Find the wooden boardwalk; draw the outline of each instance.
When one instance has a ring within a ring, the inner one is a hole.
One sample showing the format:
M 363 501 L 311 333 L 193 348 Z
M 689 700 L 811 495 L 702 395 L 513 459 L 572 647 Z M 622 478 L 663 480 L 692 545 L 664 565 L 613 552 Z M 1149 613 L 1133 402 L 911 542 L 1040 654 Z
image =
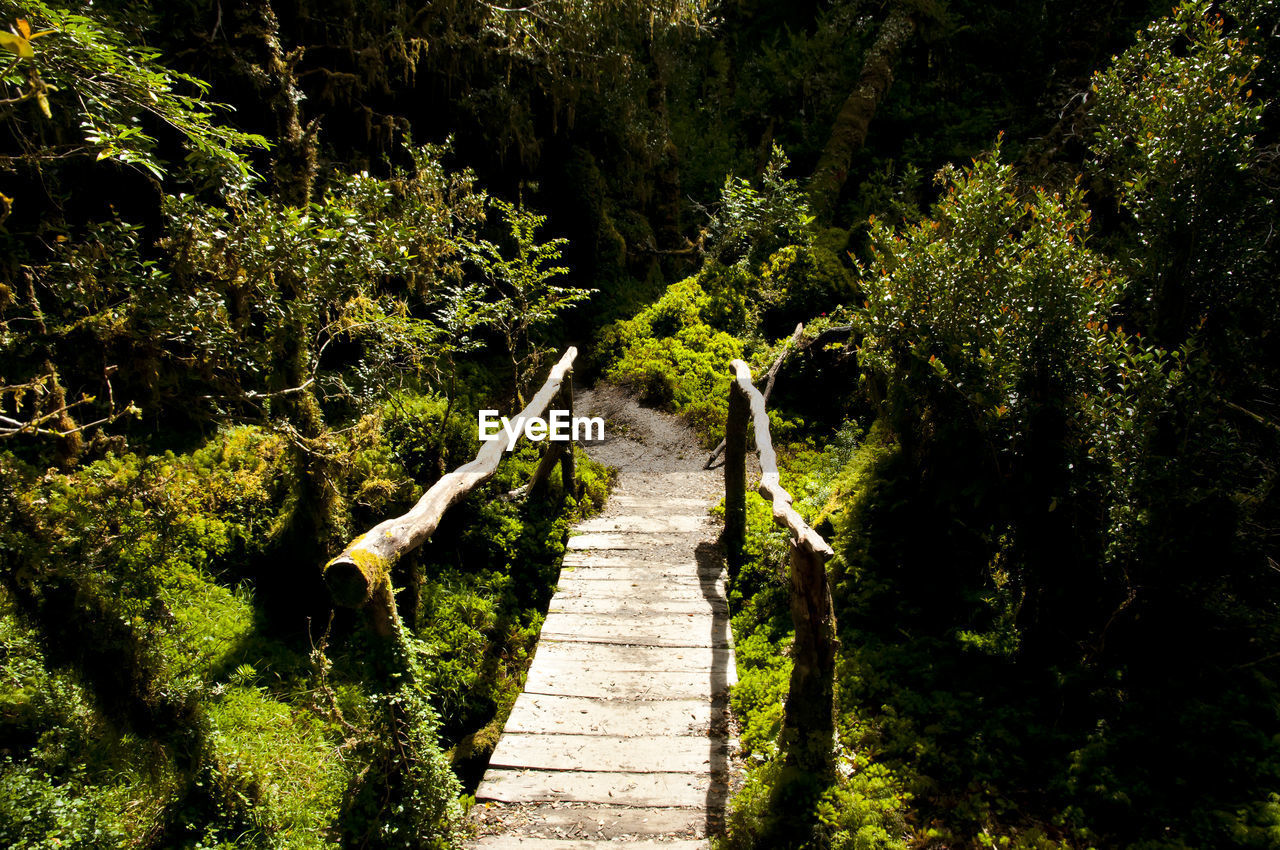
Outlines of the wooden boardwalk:
M 721 555 L 712 542 L 719 531 L 706 512 L 718 494 L 716 476 L 698 470 L 702 456 L 692 451 L 689 458 L 662 457 L 664 471 L 643 475 L 644 494 L 628 490 L 627 469 L 604 514 L 579 525 L 568 546 L 556 595 L 551 603 L 525 689 L 515 705 L 477 794 L 478 848 L 589 849 L 601 841 L 667 848 L 701 848 L 721 824 L 735 745 L 728 713 L 727 690 L 736 678 Z M 659 443 L 638 451 L 664 451 Z

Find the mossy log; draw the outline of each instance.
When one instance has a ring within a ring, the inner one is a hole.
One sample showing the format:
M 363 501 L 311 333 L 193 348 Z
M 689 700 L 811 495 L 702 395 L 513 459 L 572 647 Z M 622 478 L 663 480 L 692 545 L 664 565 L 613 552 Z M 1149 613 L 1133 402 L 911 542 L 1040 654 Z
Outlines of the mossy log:
M 375 590 L 386 581 L 392 567 L 402 556 L 426 542 L 437 528 L 445 512 L 478 486 L 493 476 L 506 448 L 506 440 L 496 439 L 484 443 L 474 460 L 447 474 L 433 485 L 406 514 L 383 522 L 351 542 L 344 551 L 326 565 L 324 577 L 336 604 L 360 608 L 373 598 Z M 519 415 L 525 419 L 541 417 L 571 372 L 577 349 L 571 346 L 550 372 L 547 381 Z

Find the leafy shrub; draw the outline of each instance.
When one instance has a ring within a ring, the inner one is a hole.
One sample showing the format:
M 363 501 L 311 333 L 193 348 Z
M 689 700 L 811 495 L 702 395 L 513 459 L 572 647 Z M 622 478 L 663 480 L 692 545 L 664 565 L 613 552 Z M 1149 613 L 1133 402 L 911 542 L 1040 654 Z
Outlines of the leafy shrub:
M 857 293 L 854 275 L 831 250 L 815 245 L 788 245 L 773 253 L 760 267 L 759 294 L 755 299 L 764 327 L 774 329 L 773 335 L 781 336 L 789 330 L 787 326 L 836 309 L 841 305 L 854 303 Z
M 958 415 L 974 423 L 999 452 L 1012 441 L 1026 440 L 1035 412 L 1065 396 L 1081 393 L 1090 384 L 1093 346 L 1123 284 L 1102 259 L 1084 246 L 1090 217 L 1077 187 L 1062 194 L 1033 189 L 1026 197 L 1018 190 L 1011 167 L 999 164 L 998 151 L 965 173 L 946 168 L 939 176 L 948 191 L 929 220 L 897 232 L 879 223 L 872 230 L 876 245 L 863 284 L 866 294 L 860 362 L 881 383 L 891 404 L 915 417 L 927 410 L 922 426 L 945 428 L 945 416 Z
M 725 265 L 739 264 L 746 268 L 754 267 L 780 247 L 790 244 L 807 245 L 811 237 L 810 226 L 815 218 L 809 213 L 807 196 L 796 181 L 783 175 L 790 163 L 783 150 L 775 144 L 757 190 L 746 180 L 731 175 L 727 177 L 721 192 L 720 205 L 708 228 L 711 238 L 708 253 L 714 260 Z
M 743 344 L 736 338 L 705 324 L 702 313 L 713 302 L 695 276 L 672 285 L 660 300 L 630 321 L 618 323 L 607 331 L 603 348 L 617 357 L 606 370 L 605 379 L 635 391 L 643 402 L 682 412 L 689 411 L 699 424 L 705 438 L 722 429 L 727 408 L 727 391 L 724 387 L 730 361 L 744 356 Z
M 778 847 L 829 847 L 833 850 L 906 850 L 908 832 L 902 809 L 911 797 L 902 790 L 900 782 L 886 767 L 875 763 L 850 767 L 837 782 L 824 786 L 811 776 L 785 764 L 781 758 L 748 769 L 742 790 L 735 796 L 728 817 L 728 848 Z
M 1114 190 L 1124 215 L 1124 239 L 1117 240 L 1117 253 L 1133 281 L 1125 302 L 1128 310 L 1162 346 L 1174 348 L 1207 319 L 1200 335 L 1210 341 L 1247 319 L 1249 310 L 1273 311 L 1276 302 L 1259 240 L 1270 228 L 1271 212 L 1256 140 L 1266 105 L 1254 95 L 1260 58 L 1246 28 L 1232 28 L 1211 3 L 1183 1 L 1169 17 L 1154 21 L 1107 70 L 1094 76 L 1092 115 L 1099 125 L 1092 147 L 1095 168 Z M 1247 3 L 1232 10 L 1253 18 Z M 1251 369 L 1252 356 L 1245 356 L 1240 366 Z
M 88 848 L 118 848 L 127 842 L 129 836 L 111 814 L 104 811 L 103 791 L 88 783 L 83 772 L 73 772 L 56 785 L 40 767 L 19 765 L 0 761 L 0 841 L 7 847 L 25 850 L 50 850 L 67 847 Z M 123 801 L 109 800 L 117 805 Z

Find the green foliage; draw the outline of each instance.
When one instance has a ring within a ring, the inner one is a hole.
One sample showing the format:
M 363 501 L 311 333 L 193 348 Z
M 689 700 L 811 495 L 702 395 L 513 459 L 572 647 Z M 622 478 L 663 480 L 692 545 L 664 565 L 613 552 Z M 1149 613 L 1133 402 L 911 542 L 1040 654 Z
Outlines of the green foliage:
M 1269 288 L 1259 292 L 1249 268 L 1260 260 L 1256 241 L 1272 203 L 1259 183 L 1256 136 L 1261 130 L 1265 103 L 1252 96 L 1259 59 L 1243 33 L 1227 32 L 1225 21 L 1204 1 L 1179 4 L 1173 16 L 1154 22 L 1107 71 L 1094 76 L 1092 115 L 1100 124 L 1093 146 L 1098 171 L 1114 186 L 1119 204 L 1130 217 L 1125 256 L 1136 285 L 1128 297 L 1134 311 L 1165 346 L 1175 346 L 1205 318 L 1236 323 L 1240 311 L 1270 306 Z
M 244 794 L 243 803 L 250 809 L 256 828 L 270 846 L 306 848 L 329 846 L 326 835 L 333 825 L 345 787 L 345 772 L 323 722 L 302 707 L 293 708 L 254 687 L 230 684 L 210 707 L 211 740 L 218 753 L 219 769 L 212 779 L 218 785 L 217 794 Z M 243 674 L 252 675 L 253 668 L 246 665 Z
M 842 305 L 855 303 L 858 295 L 854 275 L 835 253 L 817 244 L 809 245 L 788 245 L 771 254 L 761 267 L 757 294 L 753 293 L 756 308 L 766 328 L 776 328 L 778 336 L 785 333 L 788 325 L 839 309 Z
M 253 192 L 247 184 L 232 188 L 225 206 L 212 206 L 186 194 L 169 199 L 166 209 L 171 224 L 165 247 L 176 256 L 175 282 L 187 296 L 182 314 L 156 316 L 150 324 L 168 328 L 173 357 L 195 364 L 195 373 L 220 391 L 216 400 L 259 408 L 315 385 L 328 395 L 366 403 L 403 375 L 432 376 L 443 360 L 474 347 L 473 333 L 480 322 L 479 289 L 461 286 L 464 261 L 475 248 L 475 229 L 483 219 L 485 197 L 475 191 L 472 174 L 447 174 L 439 163 L 445 149 L 426 145 L 412 150 L 414 167 L 381 179 L 362 174 L 337 177 L 322 198 L 306 209 L 283 205 Z M 321 358 L 334 343 L 356 348 L 358 355 L 327 368 Z M 297 386 L 280 383 L 293 377 Z
M 60 846 L 119 847 L 131 827 L 146 820 L 155 790 L 142 783 L 109 776 L 113 769 L 111 747 L 98 746 L 87 750 L 88 759 L 79 759 L 68 753 L 85 754 L 86 737 L 93 731 L 93 712 L 82 690 L 67 676 L 50 670 L 36 633 L 19 620 L 6 597 L 0 619 L 0 664 L 4 685 L 0 692 L 0 726 L 10 751 L 0 768 L 0 838 L 6 846 L 51 848 Z M 32 748 L 31 762 L 16 761 L 14 749 L 20 745 Z M 134 817 L 125 814 L 122 805 L 134 799 Z
M 43 770 L 34 766 L 22 766 L 6 763 L 0 767 L 0 838 L 8 847 L 29 850 L 67 847 L 112 848 L 121 846 L 128 838 L 120 825 L 103 816 L 101 795 L 86 783 L 84 774 L 71 773 L 61 784 L 54 784 Z
M 882 850 L 906 847 L 906 810 L 911 798 L 902 775 L 877 760 L 857 710 L 840 716 L 840 742 L 845 746 L 834 782 L 824 783 L 784 763 L 777 745 L 791 669 L 788 648 L 791 638 L 786 533 L 775 526 L 769 505 L 755 493 L 749 493 L 747 507 L 746 561 L 730 591 L 739 681 L 730 694 L 734 711 L 742 727 L 741 742 L 749 764 L 743 789 L 734 798 L 729 812 L 727 846 L 735 848 L 812 846 Z M 882 462 L 887 452 L 880 429 L 861 445 L 854 433 L 844 433 L 819 451 L 796 444 L 783 447 L 784 485 L 801 495 L 795 504 L 806 516 L 827 515 L 834 505 L 842 506 L 872 479 L 874 466 Z M 850 683 L 846 668 L 838 676 L 842 687 Z
M 19 21 L 17 37 L 7 33 L 5 48 L 17 56 L 4 70 L 5 105 L 32 99 L 37 104 L 44 119 L 9 110 L 5 116 L 23 151 L 4 165 L 34 165 L 71 156 L 91 156 L 137 166 L 160 178 L 168 168 L 157 152 L 159 127 L 178 133 L 189 150 L 188 158 L 201 162 L 206 167 L 243 178 L 251 172 L 244 151 L 268 146 L 264 137 L 239 131 L 219 120 L 214 110 L 227 110 L 204 101 L 209 85 L 190 75 L 176 72 L 161 65 L 159 51 L 132 42 L 108 19 L 93 10 L 71 10 L 36 0 L 0 3 L 0 17 L 6 22 Z M 48 133 L 49 127 L 58 127 L 58 134 Z M 60 137 L 56 143 L 46 141 L 51 136 Z
M 871 377 L 883 384 L 893 403 L 910 405 L 912 417 L 927 409 L 927 425 L 954 412 L 972 422 L 988 437 L 998 458 L 1008 444 L 1025 438 L 1034 412 L 1057 397 L 1082 392 L 1087 385 L 1095 341 L 1122 285 L 1103 260 L 1081 244 L 1087 239 L 1089 215 L 1077 188 L 1060 195 L 1037 189 L 1025 199 L 1015 186 L 1012 171 L 994 156 L 979 161 L 964 175 L 949 169 L 940 176 L 947 191 L 931 219 L 897 232 L 877 224 L 872 264 L 862 280 L 867 298 L 859 360 Z
M 557 238 L 544 242 L 537 242 L 537 231 L 545 224 L 546 216 L 495 198 L 491 203 L 500 213 L 514 247 L 514 254 L 508 259 L 492 242 L 479 243 L 478 257 L 483 272 L 493 283 L 495 296 L 489 305 L 490 320 L 502 334 L 513 369 L 514 395 L 523 407 L 525 388 L 541 365 L 547 352 L 541 347 L 531 348 L 534 336 L 562 313 L 590 297 L 597 290 L 556 285 L 552 281 L 566 274 L 569 269 L 558 265 L 566 239 Z
M 743 345 L 738 339 L 705 323 L 704 311 L 714 312 L 713 300 L 702 287 L 697 276 L 672 285 L 662 297 L 631 320 L 617 323 L 606 331 L 601 347 L 617 356 L 605 372 L 606 379 L 631 389 L 645 402 L 681 412 L 694 422 L 709 443 L 714 443 L 722 430 L 727 408 L 727 394 L 724 384 L 730 361 L 743 356 Z
M 846 179 L 849 229 L 813 233 L 799 179 L 823 146 L 884 12 L 873 3 L 723 4 L 710 28 L 705 4 L 404 5 L 371 2 L 354 17 L 337 4 L 93 3 L 2 3 L 1 63 L 0 439 L 13 438 L 0 458 L 0 843 L 16 846 L 443 846 L 459 841 L 461 785 L 493 746 L 532 652 L 569 520 L 603 503 L 606 473 L 579 457 L 586 495 L 493 501 L 528 478 L 537 453 L 525 448 L 392 575 L 406 627 L 386 657 L 351 617 L 325 625 L 317 565 L 342 534 L 398 512 L 476 449 L 470 416 L 479 399 L 523 390 L 582 290 L 565 284 L 570 272 L 602 289 L 608 317 L 638 312 L 601 334 L 602 372 L 720 438 L 729 359 L 768 364 L 798 320 L 814 331 L 853 318 L 853 343 L 790 359 L 770 415 L 795 505 L 838 550 L 830 570 L 840 626 L 838 779 L 820 784 L 774 758 L 789 669 L 785 544 L 761 499 L 749 500 L 748 559 L 730 592 L 741 679 L 731 695 L 751 769 L 730 816 L 730 846 L 905 847 L 1274 847 L 1278 840 L 1280 630 L 1275 621 L 1277 297 L 1274 241 L 1276 6 L 1272 0 L 1185 3 L 1124 46 L 1145 5 L 1046 4 L 907 3 L 920 29 Z M 253 178 L 247 154 L 279 176 L 315 174 L 314 204 L 285 205 Z M 942 173 L 937 207 L 919 175 L 973 155 L 1002 126 L 1023 179 L 996 154 Z M 484 197 L 474 174 L 448 156 L 548 207 L 551 218 Z M 457 147 L 399 148 L 409 127 L 419 139 L 459 133 Z M 857 276 L 842 260 L 875 215 Z M 512 363 L 499 366 L 479 353 L 500 336 Z M 702 239 L 689 218 L 720 194 Z
M 708 227 L 710 238 L 708 254 L 722 264 L 753 268 L 774 251 L 785 245 L 807 245 L 811 239 L 810 226 L 814 219 L 808 210 L 807 196 L 796 181 L 782 174 L 790 164 L 783 150 L 775 145 L 760 180 L 760 189 L 753 187 L 750 182 L 732 175 L 727 177 L 721 192 L 720 204 Z
M 409 652 L 409 663 L 399 687 L 375 695 L 369 704 L 371 723 L 361 754 L 369 759 L 369 772 L 363 777 L 356 794 L 348 799 L 342 823 L 347 840 L 398 848 L 430 848 L 438 850 L 459 844 L 462 826 L 461 787 L 437 741 L 438 718 L 419 682 L 414 641 L 409 640 L 403 648 Z

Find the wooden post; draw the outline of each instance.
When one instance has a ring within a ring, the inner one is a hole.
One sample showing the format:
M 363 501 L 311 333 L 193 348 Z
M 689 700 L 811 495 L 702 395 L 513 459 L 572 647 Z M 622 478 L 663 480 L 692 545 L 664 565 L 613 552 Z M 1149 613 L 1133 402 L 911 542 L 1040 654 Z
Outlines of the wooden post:
M 795 632 L 791 653 L 793 665 L 785 708 L 782 740 L 788 762 L 814 774 L 829 776 L 833 770 L 835 656 L 838 643 L 835 631 L 835 617 L 825 569 L 825 558 L 801 540 L 791 544 L 790 606 Z
M 574 450 L 574 443 L 572 439 L 564 445 L 561 461 L 562 480 L 564 491 L 569 496 L 577 498 Z M 573 377 L 571 369 L 566 375 L 561 387 L 561 398 L 564 408 L 568 410 L 571 423 L 574 415 Z
M 771 440 L 765 397 L 752 385 L 750 367 L 739 359 L 730 363 L 734 374 L 729 403 L 725 450 L 726 504 L 726 550 L 732 578 L 742 563 L 745 532 L 745 461 L 747 420 L 752 423 L 761 470 L 758 492 L 770 502 L 774 522 L 791 532 L 790 608 L 795 632 L 791 653 L 793 666 L 784 714 L 782 743 L 787 763 L 814 774 L 830 778 L 833 768 L 835 654 L 838 647 L 834 610 L 824 567 L 835 552 L 793 507 L 791 495 L 781 486 L 776 453 Z
M 724 537 L 727 562 L 731 581 L 736 579 L 744 558 L 746 511 L 746 459 L 747 431 L 750 414 L 750 404 L 746 394 L 736 380 L 731 383 L 725 437 L 725 524 Z
M 512 492 L 517 495 L 527 495 L 531 496 L 541 493 L 551 473 L 562 458 L 563 443 L 547 441 L 543 445 L 539 463 L 529 481 L 524 487 Z

